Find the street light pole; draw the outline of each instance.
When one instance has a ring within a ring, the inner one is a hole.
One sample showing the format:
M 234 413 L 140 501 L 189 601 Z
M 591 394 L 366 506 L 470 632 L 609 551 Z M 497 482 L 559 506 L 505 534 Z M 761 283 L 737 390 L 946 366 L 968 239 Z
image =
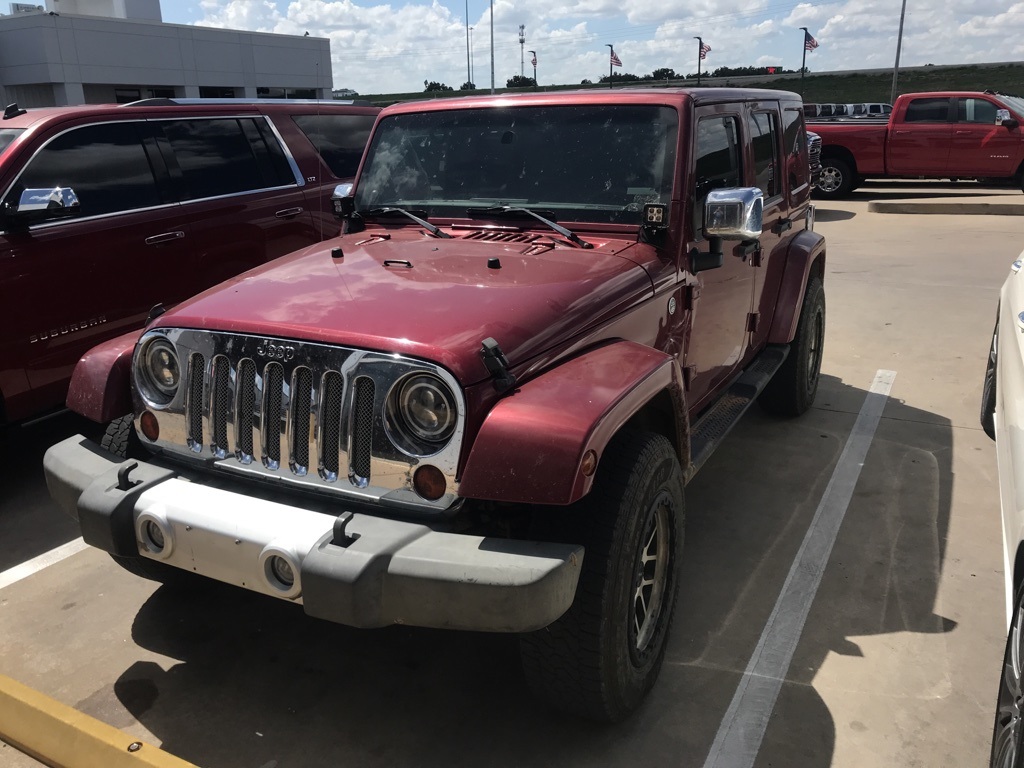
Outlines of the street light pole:
M 494 25 L 493 0 L 490 0 L 490 54 L 491 76 L 491 84 L 490 91 L 493 96 L 495 92 L 494 51 Z
M 466 15 L 465 19 L 466 27 L 466 41 L 467 63 L 467 82 L 472 82 L 472 77 L 470 59 L 470 27 L 468 23 L 468 0 L 465 1 L 466 10 Z
M 894 103 L 896 98 L 899 64 L 900 60 L 902 39 L 906 6 L 906 0 L 903 0 L 899 25 L 897 46 L 892 85 L 890 103 Z
M 536 65 L 536 51 L 530 51 L 532 56 L 533 74 L 534 83 L 535 87 L 537 86 Z
M 525 76 L 524 75 L 524 55 L 525 33 L 525 25 L 521 24 L 519 26 L 519 40 L 521 48 L 521 77 Z

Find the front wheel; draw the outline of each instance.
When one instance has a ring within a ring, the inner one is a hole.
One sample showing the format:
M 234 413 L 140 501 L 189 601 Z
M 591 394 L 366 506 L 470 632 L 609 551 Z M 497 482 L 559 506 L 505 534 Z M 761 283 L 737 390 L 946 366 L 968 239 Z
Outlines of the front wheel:
M 683 474 L 671 443 L 662 435 L 644 432 L 620 435 L 606 448 L 592 492 L 578 503 L 564 510 L 545 510 L 541 524 L 561 540 L 585 544 L 585 554 L 575 598 L 567 613 L 547 628 L 521 636 L 520 649 L 526 679 L 535 693 L 560 710 L 600 722 L 621 721 L 637 707 L 654 684 L 663 662 L 679 584 L 679 566 L 684 520 Z
M 815 196 L 820 198 L 829 199 L 842 197 L 850 193 L 853 189 L 856 177 L 848 164 L 844 161 L 837 158 L 822 159 L 822 166 L 817 187 L 815 191 Z
M 1024 656 L 1024 634 L 1022 630 L 1024 619 L 1024 591 L 1019 590 L 1005 648 L 997 700 L 990 761 L 990 768 L 1017 768 L 1024 753 L 1024 723 L 1022 719 L 1022 701 L 1024 694 L 1022 683 L 1022 660 Z

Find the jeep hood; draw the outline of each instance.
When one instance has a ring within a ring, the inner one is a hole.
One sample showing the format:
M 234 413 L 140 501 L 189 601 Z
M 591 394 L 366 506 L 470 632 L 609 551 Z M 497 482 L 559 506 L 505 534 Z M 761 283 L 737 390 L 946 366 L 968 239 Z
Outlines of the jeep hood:
M 347 235 L 291 254 L 224 283 L 160 316 L 152 327 L 186 327 L 304 340 L 391 352 L 432 360 L 450 369 L 467 386 L 488 377 L 479 355 L 482 340 L 495 337 L 513 368 L 566 339 L 606 321 L 652 293 L 652 282 L 644 268 L 633 260 L 651 248 L 628 241 L 588 237 L 596 248 L 582 249 L 544 239 L 522 238 L 522 242 L 498 243 L 461 238 L 443 239 L 402 232 L 392 235 L 365 232 Z M 331 255 L 339 247 L 342 255 Z

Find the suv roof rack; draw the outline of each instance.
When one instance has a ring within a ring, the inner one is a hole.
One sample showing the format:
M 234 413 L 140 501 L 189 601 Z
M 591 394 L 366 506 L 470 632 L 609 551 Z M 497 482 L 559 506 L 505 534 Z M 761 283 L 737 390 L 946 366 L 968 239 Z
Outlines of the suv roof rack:
M 229 105 L 242 106 L 252 104 L 316 105 L 335 105 L 372 106 L 368 100 L 335 100 L 254 98 L 165 98 L 161 97 L 142 99 L 120 105 L 126 107 L 142 107 L 188 105 Z

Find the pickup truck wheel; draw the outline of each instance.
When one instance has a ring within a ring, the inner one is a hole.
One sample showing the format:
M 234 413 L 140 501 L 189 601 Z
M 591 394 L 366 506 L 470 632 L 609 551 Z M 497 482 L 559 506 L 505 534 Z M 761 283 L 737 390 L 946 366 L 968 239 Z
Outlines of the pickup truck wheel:
M 201 579 L 195 574 L 143 557 L 127 557 L 110 554 L 111 558 L 120 566 L 134 575 L 171 586 L 187 588 L 197 586 Z M 112 421 L 107 427 L 105 433 L 101 439 L 101 447 L 121 459 L 132 458 L 143 458 L 146 454 L 135 430 L 133 416 L 129 414 Z
M 790 352 L 785 362 L 759 396 L 759 404 L 767 412 L 785 416 L 797 416 L 807 411 L 813 403 L 819 382 L 825 325 L 825 300 L 823 286 L 819 277 L 813 276 L 808 283 L 794 340 L 790 344 Z
M 598 475 L 589 495 L 568 509 L 544 511 L 555 538 L 584 544 L 586 551 L 574 601 L 564 616 L 544 629 L 520 637 L 521 658 L 528 683 L 536 694 L 558 709 L 595 721 L 616 722 L 634 710 L 652 687 L 662 665 L 677 595 L 684 520 L 683 477 L 676 454 L 666 437 L 652 433 L 631 433 L 617 437 L 604 453 Z
M 829 199 L 842 197 L 848 194 L 854 187 L 855 176 L 847 163 L 837 158 L 827 158 L 822 161 L 822 165 L 818 185 L 815 191 L 817 197 Z

